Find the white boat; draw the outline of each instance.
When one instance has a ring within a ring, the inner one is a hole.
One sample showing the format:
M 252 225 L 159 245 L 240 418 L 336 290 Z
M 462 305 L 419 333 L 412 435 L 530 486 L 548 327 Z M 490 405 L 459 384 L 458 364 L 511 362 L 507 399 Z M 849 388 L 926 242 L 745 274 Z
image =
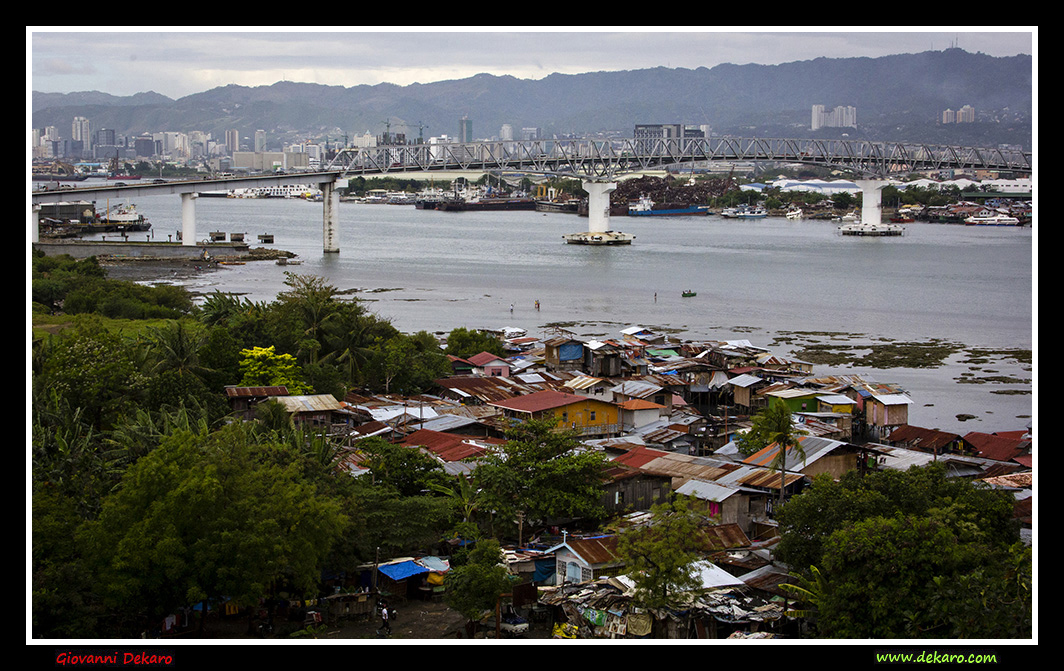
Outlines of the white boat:
M 785 213 L 785 217 L 789 220 L 797 220 L 803 218 L 803 211 L 799 208 L 794 208 L 789 210 Z
M 1019 219 L 1011 216 L 1000 214 L 993 214 L 991 215 L 974 215 L 966 218 L 963 222 L 967 225 L 1011 226 L 1016 226 L 1020 224 Z
M 317 187 L 307 184 L 287 184 L 283 185 L 262 187 L 257 190 L 259 197 L 270 198 L 312 198 L 321 194 L 321 190 Z
M 846 214 L 839 219 L 844 222 L 860 222 L 860 217 L 856 211 Z
M 767 212 L 762 206 L 757 206 L 752 208 L 746 205 L 736 207 L 727 208 L 721 212 L 721 216 L 727 218 L 739 218 L 743 219 L 756 218 L 762 218 L 767 217 Z

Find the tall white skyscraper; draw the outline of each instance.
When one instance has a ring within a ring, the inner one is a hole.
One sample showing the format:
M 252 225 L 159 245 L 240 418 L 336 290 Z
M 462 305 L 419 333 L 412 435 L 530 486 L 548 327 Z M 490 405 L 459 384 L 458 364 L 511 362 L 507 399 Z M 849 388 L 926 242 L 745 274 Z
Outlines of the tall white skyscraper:
M 87 150 L 91 141 L 91 125 L 88 119 L 80 116 L 75 116 L 72 125 L 72 139 L 83 141 Z
M 852 106 L 837 106 L 828 113 L 823 105 L 812 105 L 811 129 L 816 130 L 822 127 L 857 127 L 856 114 L 856 108 Z

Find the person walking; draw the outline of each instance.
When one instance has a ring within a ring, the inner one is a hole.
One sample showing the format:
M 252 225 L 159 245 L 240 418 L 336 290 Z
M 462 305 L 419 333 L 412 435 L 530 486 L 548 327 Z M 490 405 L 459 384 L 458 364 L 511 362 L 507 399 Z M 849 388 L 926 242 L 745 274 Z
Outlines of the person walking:
M 381 606 L 381 611 L 380 615 L 381 619 L 381 624 L 377 631 L 378 636 L 383 635 L 391 635 L 390 614 L 387 603 L 385 601 Z

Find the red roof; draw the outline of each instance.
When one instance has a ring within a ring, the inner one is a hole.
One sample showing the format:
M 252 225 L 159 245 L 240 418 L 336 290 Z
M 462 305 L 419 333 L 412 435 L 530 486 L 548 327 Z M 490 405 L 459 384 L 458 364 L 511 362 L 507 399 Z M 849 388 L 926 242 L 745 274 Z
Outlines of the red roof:
M 1031 440 L 1014 438 L 992 434 L 977 432 L 971 432 L 963 437 L 965 441 L 972 445 L 977 450 L 980 457 L 1000 461 L 1010 461 L 1017 457 L 1030 452 Z
M 486 352 L 482 352 L 468 358 L 467 361 L 479 367 L 480 367 L 497 362 L 503 365 L 508 365 L 502 357 Z
M 909 425 L 904 425 L 891 432 L 888 439 L 893 444 L 904 444 L 909 447 L 923 451 L 934 452 L 946 447 L 961 437 L 957 434 L 945 432 L 934 429 L 930 429 Z
M 486 447 L 468 442 L 468 437 L 425 429 L 421 429 L 409 435 L 397 444 L 409 447 L 422 447 L 444 460 L 451 462 L 481 455 L 488 451 Z
M 491 405 L 506 409 L 524 412 L 533 413 L 545 411 L 591 400 L 587 397 L 551 390 L 544 390 L 492 403 Z
M 639 446 L 612 460 L 612 462 L 630 466 L 635 468 L 639 468 L 656 459 L 669 454 L 668 452 L 645 447 Z

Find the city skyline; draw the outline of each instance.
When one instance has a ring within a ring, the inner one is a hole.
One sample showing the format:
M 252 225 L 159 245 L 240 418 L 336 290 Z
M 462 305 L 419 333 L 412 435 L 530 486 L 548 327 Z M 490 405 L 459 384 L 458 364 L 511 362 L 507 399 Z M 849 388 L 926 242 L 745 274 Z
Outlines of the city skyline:
M 897 29 L 870 27 L 807 29 L 652 28 L 603 29 L 582 27 L 544 30 L 536 27 L 512 29 L 346 29 L 302 27 L 291 31 L 181 30 L 165 27 L 135 27 L 98 30 L 28 27 L 27 81 L 32 92 L 67 93 L 93 90 L 123 96 L 152 91 L 175 99 L 225 85 L 267 86 L 283 80 L 345 87 L 389 83 L 401 86 L 465 78 L 482 73 L 536 80 L 549 75 L 651 68 L 710 68 L 724 63 L 773 65 L 822 57 L 875 57 L 956 47 L 993 56 L 1036 55 L 1037 29 L 1020 27 Z

